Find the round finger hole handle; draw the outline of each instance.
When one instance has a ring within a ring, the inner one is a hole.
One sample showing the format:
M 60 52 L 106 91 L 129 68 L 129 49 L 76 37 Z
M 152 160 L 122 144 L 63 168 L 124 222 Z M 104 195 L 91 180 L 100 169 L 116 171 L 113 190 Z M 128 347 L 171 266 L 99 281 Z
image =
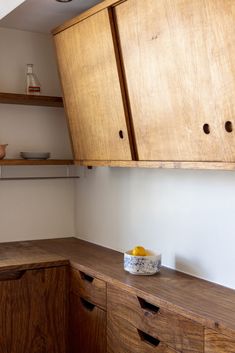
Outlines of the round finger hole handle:
M 206 123 L 206 124 L 203 125 L 203 130 L 205 134 L 210 134 L 210 125 Z
M 226 121 L 225 126 L 225 130 L 229 133 L 231 133 L 233 130 L 233 125 L 231 121 Z
M 124 138 L 124 134 L 122 130 L 120 130 L 119 132 L 119 136 L 122 140 Z

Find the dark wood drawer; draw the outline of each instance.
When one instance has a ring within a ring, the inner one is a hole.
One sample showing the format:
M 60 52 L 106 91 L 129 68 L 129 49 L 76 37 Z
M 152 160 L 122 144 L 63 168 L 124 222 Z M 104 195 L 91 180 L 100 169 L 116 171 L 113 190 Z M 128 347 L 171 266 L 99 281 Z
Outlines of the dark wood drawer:
M 106 309 L 106 282 L 103 281 L 93 277 L 88 274 L 78 270 L 71 268 L 70 275 L 70 290 L 74 293 L 80 296 L 86 300 L 104 309 Z
M 69 353 L 106 353 L 106 323 L 107 321 L 106 316 L 106 312 L 93 304 L 90 303 L 72 292 L 70 294 L 70 304 L 69 327 L 69 340 L 70 344 L 69 349 Z
M 220 334 L 213 330 L 209 329 L 205 329 L 205 353 L 235 353 L 235 337 L 233 338 L 228 337 L 224 335 Z
M 126 320 L 119 317 L 108 311 L 107 320 L 107 353 L 177 353 L 175 350 L 169 347 L 164 343 L 159 341 L 157 337 L 151 336 L 145 332 L 139 330 L 132 325 Z
M 138 329 L 158 338 L 161 342 L 165 342 L 168 346 L 183 353 L 203 353 L 204 330 L 202 326 L 184 317 L 167 310 L 157 307 L 155 303 L 146 301 L 138 297 L 109 284 L 107 289 L 108 307 L 108 311 L 115 315 L 117 317 L 124 319 Z

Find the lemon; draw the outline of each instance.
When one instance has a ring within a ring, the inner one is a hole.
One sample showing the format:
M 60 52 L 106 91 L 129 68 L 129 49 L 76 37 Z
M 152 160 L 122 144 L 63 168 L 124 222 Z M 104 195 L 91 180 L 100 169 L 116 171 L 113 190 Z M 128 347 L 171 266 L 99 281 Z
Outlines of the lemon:
M 136 246 L 132 251 L 132 255 L 135 256 L 147 256 L 147 252 L 144 247 L 140 246 Z

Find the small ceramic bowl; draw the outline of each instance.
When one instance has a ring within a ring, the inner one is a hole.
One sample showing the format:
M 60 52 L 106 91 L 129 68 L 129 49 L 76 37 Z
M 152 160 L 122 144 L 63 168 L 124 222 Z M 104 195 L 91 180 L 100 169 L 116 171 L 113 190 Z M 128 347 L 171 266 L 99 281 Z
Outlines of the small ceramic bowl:
M 124 270 L 127 271 L 132 274 L 137 275 L 152 275 L 156 273 L 160 270 L 161 264 L 161 254 L 157 254 L 149 250 L 147 250 L 147 251 L 149 255 L 147 256 L 136 256 L 132 255 L 132 250 L 130 250 L 124 253 Z

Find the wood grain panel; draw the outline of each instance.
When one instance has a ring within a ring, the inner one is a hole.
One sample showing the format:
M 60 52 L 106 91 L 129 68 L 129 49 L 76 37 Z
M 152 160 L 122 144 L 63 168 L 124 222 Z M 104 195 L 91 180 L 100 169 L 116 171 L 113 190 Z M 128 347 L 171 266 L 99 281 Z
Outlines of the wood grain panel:
M 164 342 L 171 347 L 184 353 L 203 353 L 204 330 L 202 326 L 173 312 L 160 308 L 152 301 L 146 301 L 139 297 L 130 294 L 125 291 L 120 290 L 120 288 L 108 284 L 107 290 L 108 306 L 108 311 L 110 311 L 117 316 L 124 319 L 137 328 L 154 336 L 155 335 L 163 342 Z
M 205 329 L 205 353 L 234 353 L 235 351 L 235 336 L 233 340 L 231 338 L 224 335 L 222 335 L 215 331 L 209 329 Z
M 70 344 L 69 353 L 106 353 L 106 312 L 101 309 L 97 307 L 91 308 L 84 306 L 82 302 L 80 297 L 73 293 L 70 293 L 70 330 L 69 328 L 70 336 Z
M 97 161 L 92 160 L 88 161 L 75 161 L 75 165 L 89 166 L 112 167 L 135 168 L 140 168 L 171 169 L 184 169 L 205 170 L 235 170 L 235 163 L 231 162 L 232 163 L 226 162 L 228 163 L 222 162 L 191 162 L 157 161 Z
M 78 160 L 94 159 L 101 160 L 105 159 L 118 160 L 132 160 L 126 121 L 126 118 L 120 85 L 110 21 L 108 10 L 103 10 L 81 22 L 56 35 L 55 41 L 60 72 L 64 95 L 65 105 L 69 122 L 75 157 Z
M 150 338 L 148 336 L 144 338 L 144 335 L 141 335 L 138 330 L 127 321 L 119 317 L 114 315 L 110 312 L 108 312 L 107 321 L 107 353 L 177 353 L 176 351 L 168 347 L 165 343 L 161 342 L 157 342 L 158 340 L 156 336 Z
M 106 283 L 103 281 L 99 279 L 93 277 L 86 273 L 71 268 L 70 271 L 70 290 L 74 293 L 82 297 L 92 303 L 100 307 L 105 309 L 106 307 Z
M 139 157 L 140 160 L 187 161 L 216 161 L 235 162 L 235 157 L 235 63 L 235 48 L 234 44 L 235 30 L 235 6 L 233 1 L 227 0 L 129 0 L 115 7 L 128 89 Z M 225 124 L 229 120 L 233 126 L 233 131 L 228 133 L 225 129 Z M 204 124 L 209 124 L 210 133 L 206 134 L 203 129 Z
M 37 270 L 29 270 L 17 279 L 13 279 L 0 282 L 0 353 L 66 353 L 67 335 L 67 267 L 54 268 Z

